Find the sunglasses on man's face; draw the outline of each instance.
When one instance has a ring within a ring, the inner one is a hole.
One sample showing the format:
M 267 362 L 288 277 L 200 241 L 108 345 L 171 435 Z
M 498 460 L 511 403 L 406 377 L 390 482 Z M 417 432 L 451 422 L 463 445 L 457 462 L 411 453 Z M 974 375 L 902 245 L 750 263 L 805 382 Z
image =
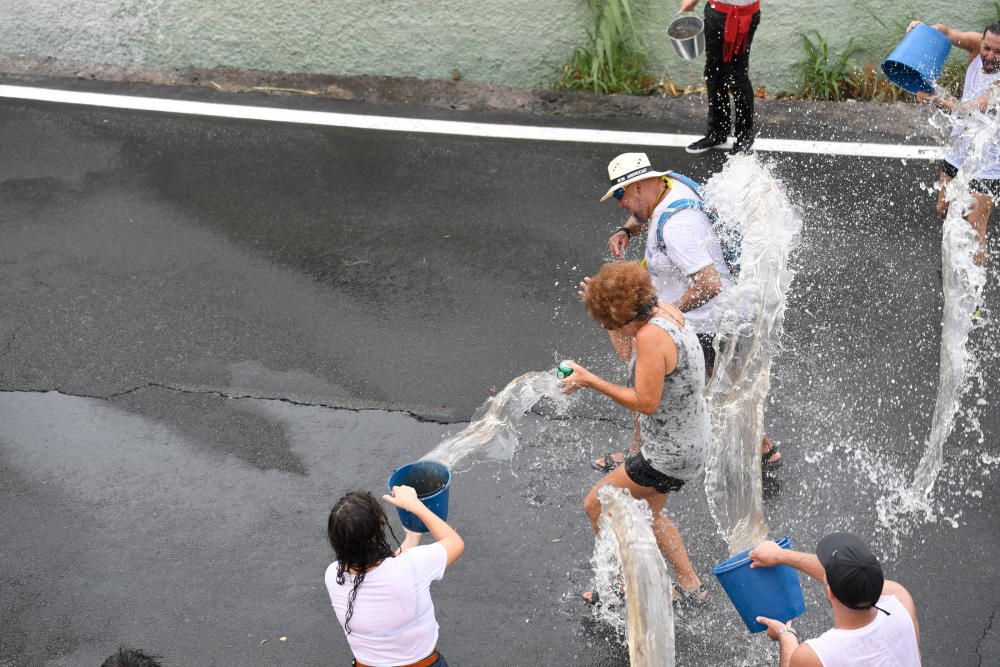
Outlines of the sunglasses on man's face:
M 624 195 L 625 191 L 624 187 L 620 188 L 619 188 L 613 192 L 613 196 L 616 200 L 621 201 Z

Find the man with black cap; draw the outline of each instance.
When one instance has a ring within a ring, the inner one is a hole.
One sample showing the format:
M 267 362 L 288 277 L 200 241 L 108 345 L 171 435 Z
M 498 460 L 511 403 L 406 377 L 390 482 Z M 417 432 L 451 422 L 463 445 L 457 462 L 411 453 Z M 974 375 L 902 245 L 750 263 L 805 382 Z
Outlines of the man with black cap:
M 784 549 L 772 541 L 763 542 L 750 552 L 751 567 L 791 566 L 824 583 L 827 597 L 833 611 L 834 627 L 818 637 L 800 644 L 795 630 L 787 623 L 759 616 L 757 621 L 768 626 L 767 635 L 779 643 L 781 667 L 840 667 L 865 666 L 920 667 L 919 626 L 912 597 L 901 584 L 884 579 L 881 565 L 866 544 L 850 533 L 833 533 L 819 540 L 815 555 Z

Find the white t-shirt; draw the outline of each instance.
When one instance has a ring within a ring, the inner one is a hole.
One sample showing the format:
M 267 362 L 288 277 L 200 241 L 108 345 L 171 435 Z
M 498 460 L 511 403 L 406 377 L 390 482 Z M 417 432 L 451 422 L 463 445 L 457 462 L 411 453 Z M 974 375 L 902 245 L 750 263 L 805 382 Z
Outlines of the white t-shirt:
M 662 236 L 667 252 L 661 252 L 657 247 L 657 227 L 660 217 L 668 208 L 671 202 L 683 199 L 698 199 L 696 193 L 681 182 L 671 179 L 673 186 L 653 212 L 649 220 L 645 256 L 647 267 L 660 300 L 674 302 L 687 291 L 691 284 L 689 276 L 708 266 L 714 265 L 721 278 L 723 290 L 732 287 L 734 283 L 730 272 L 724 260 L 720 244 L 705 213 L 695 209 L 680 210 L 672 214 L 665 223 Z M 683 314 L 695 333 L 713 334 L 717 331 L 718 319 L 714 299 L 699 307 Z
M 815 652 L 825 667 L 920 667 L 921 661 L 913 621 L 905 606 L 894 595 L 884 595 L 879 598 L 878 607 L 887 610 L 890 616 L 878 611 L 872 622 L 861 628 L 850 630 L 833 628 L 816 638 L 805 641 Z
M 429 590 L 430 583 L 442 579 L 447 562 L 447 553 L 442 545 L 435 543 L 411 548 L 396 557 L 387 559 L 367 573 L 358 590 L 350 625 L 351 633 L 346 636 L 354 657 L 360 662 L 373 667 L 387 667 L 415 662 L 428 656 L 434 651 L 438 638 L 438 627 Z M 325 581 L 336 616 L 343 627 L 354 577 L 346 572 L 343 586 L 337 584 L 337 561 L 326 569 Z
M 981 55 L 977 56 L 968 66 L 964 83 L 962 102 L 967 102 L 976 98 L 985 92 L 991 84 L 1000 80 L 1000 70 L 990 74 L 984 73 Z M 972 178 L 989 180 L 1000 179 L 1000 130 L 988 142 L 984 150 L 981 163 Z M 953 129 L 950 142 L 945 154 L 945 160 L 954 167 L 960 168 L 968 157 L 971 149 L 971 138 L 956 138 L 963 132 L 963 126 L 957 122 Z

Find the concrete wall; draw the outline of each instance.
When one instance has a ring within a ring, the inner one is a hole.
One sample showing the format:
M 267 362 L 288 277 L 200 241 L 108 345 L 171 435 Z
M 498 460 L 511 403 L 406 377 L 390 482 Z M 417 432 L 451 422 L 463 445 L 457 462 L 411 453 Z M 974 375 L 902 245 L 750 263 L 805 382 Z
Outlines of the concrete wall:
M 590 20 L 587 0 L 495 0 L 475 3 L 468 0 L 407 1 L 397 0 L 31 0 L 0 0 L 0 50 L 100 63 L 182 67 L 228 67 L 344 74 L 376 74 L 448 79 L 457 68 L 464 80 L 536 87 L 552 85 L 576 45 L 584 43 Z M 937 1 L 847 0 L 764 0 L 762 23 L 755 41 L 751 77 L 773 90 L 795 88 L 794 62 L 802 57 L 801 32 L 817 28 L 839 54 L 850 37 L 867 51 L 858 60 L 878 58 L 898 40 L 899 32 L 884 30 L 865 7 L 900 32 L 911 16 L 977 30 L 998 13 L 992 0 Z M 631 0 L 657 75 L 663 67 L 677 84 L 698 84 L 701 64 L 680 62 L 665 37 L 665 28 L 676 8 L 677 0 Z

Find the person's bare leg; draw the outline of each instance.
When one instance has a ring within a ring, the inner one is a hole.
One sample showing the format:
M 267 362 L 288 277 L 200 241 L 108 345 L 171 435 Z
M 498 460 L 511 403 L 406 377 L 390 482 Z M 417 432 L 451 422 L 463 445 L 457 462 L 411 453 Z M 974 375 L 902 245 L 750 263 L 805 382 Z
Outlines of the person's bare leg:
M 600 534 L 599 521 L 601 506 L 596 494 L 600 488 L 608 484 L 621 488 L 628 489 L 634 498 L 648 501 L 652 512 L 654 536 L 658 546 L 665 559 L 674 569 L 678 584 L 685 592 L 695 590 L 701 586 L 701 581 L 691 563 L 678 530 L 669 518 L 662 514 L 668 494 L 660 494 L 652 488 L 637 485 L 627 475 L 622 466 L 610 473 L 592 488 L 584 502 L 584 509 L 591 521 L 595 534 Z
M 973 208 L 965 218 L 977 233 L 980 242 L 979 247 L 973 258 L 975 264 L 982 267 L 986 265 L 988 244 L 987 237 L 987 229 L 994 205 L 992 197 L 986 194 L 972 191 L 974 202 Z M 946 217 L 949 205 L 946 199 L 946 186 L 953 179 L 941 172 L 940 177 L 941 187 L 939 191 L 937 206 L 937 211 L 942 220 Z
M 946 216 L 948 209 L 948 204 L 946 200 L 946 190 L 947 184 L 953 179 L 943 172 L 941 172 L 939 176 L 940 185 L 936 209 L 939 216 L 943 221 Z
M 972 192 L 975 202 L 972 210 L 966 218 L 979 237 L 979 248 L 973 258 L 976 265 L 982 267 L 986 266 L 987 254 L 987 227 L 993 208 L 993 200 L 991 196 L 977 192 Z
M 652 527 L 657 544 L 666 561 L 671 565 L 674 570 L 678 586 L 685 592 L 692 592 L 697 590 L 702 584 L 688 556 L 681 536 L 676 526 L 663 511 L 669 494 L 655 494 L 655 497 L 646 498 L 651 507 L 653 518 Z

